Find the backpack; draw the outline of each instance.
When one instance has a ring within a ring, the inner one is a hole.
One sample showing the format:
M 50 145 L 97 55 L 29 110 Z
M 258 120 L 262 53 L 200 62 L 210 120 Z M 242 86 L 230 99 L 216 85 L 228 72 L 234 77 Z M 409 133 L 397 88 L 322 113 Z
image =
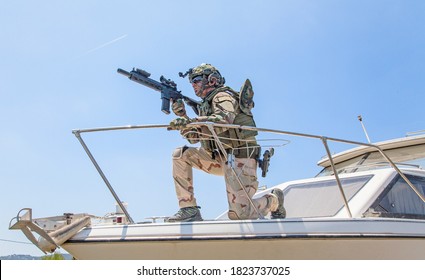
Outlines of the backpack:
M 251 109 L 254 108 L 254 103 L 253 99 L 254 93 L 252 87 L 252 85 L 249 79 L 246 79 L 245 83 L 242 86 L 239 93 L 239 106 L 242 112 L 246 114 L 247 115 L 252 116 L 252 114 Z

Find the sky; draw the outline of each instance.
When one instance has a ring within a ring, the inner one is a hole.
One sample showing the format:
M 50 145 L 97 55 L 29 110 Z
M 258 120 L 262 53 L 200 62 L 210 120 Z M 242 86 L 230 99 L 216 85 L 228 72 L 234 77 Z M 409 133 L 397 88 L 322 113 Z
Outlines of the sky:
M 247 77 L 251 80 L 255 92 L 253 113 L 258 127 L 320 135 L 365 142 L 366 138 L 357 116 L 361 114 L 371 142 L 403 137 L 409 132 L 425 130 L 423 111 L 425 84 L 425 1 L 367 0 L 346 1 L 334 0 L 313 1 L 302 0 L 166 1 L 106 1 L 0 0 L 0 123 L 0 256 L 12 254 L 43 255 L 21 232 L 8 230 L 10 220 L 24 207 L 32 208 L 34 217 L 56 216 L 65 213 L 88 213 L 100 216 L 115 211 L 115 201 L 72 132 L 73 129 L 148 124 L 168 124 L 175 116 L 161 113 L 159 93 L 132 82 L 116 72 L 117 68 L 130 70 L 135 67 L 149 71 L 154 80 L 162 75 L 174 80 L 184 95 L 196 98 L 187 79 L 180 78 L 177 74 L 202 63 L 210 63 L 218 68 L 229 86 L 238 90 Z M 187 144 L 177 132 L 163 129 L 104 132 L 81 134 L 122 201 L 128 202 L 128 210 L 134 221 L 143 221 L 146 217 L 173 215 L 178 209 L 171 173 L 171 154 L 175 148 Z M 260 185 L 272 186 L 281 182 L 314 176 L 320 169 L 315 164 L 326 152 L 319 144 L 279 135 L 277 142 L 291 141 L 288 145 L 277 148 L 267 178 L 260 178 Z M 195 172 L 195 193 L 204 218 L 213 219 L 228 208 L 223 178 Z M 339 152 L 342 146 L 331 146 L 332 152 Z

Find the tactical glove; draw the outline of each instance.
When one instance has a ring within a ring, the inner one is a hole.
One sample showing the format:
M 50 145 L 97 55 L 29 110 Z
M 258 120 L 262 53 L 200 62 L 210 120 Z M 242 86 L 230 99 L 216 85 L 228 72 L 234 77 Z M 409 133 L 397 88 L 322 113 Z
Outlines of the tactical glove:
M 177 100 L 172 102 L 172 110 L 174 114 L 180 117 L 182 117 L 186 115 L 185 105 L 182 99 L 177 99 Z
M 186 125 L 192 122 L 192 120 L 184 118 L 179 117 L 170 122 L 169 127 L 166 129 L 171 130 L 180 130 L 186 127 Z

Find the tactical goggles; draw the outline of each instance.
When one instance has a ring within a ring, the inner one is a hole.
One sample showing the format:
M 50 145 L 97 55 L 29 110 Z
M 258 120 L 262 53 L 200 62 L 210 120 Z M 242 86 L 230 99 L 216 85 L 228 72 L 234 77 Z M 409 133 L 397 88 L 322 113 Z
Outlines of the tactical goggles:
M 203 80 L 203 77 L 201 76 L 197 76 L 191 79 L 191 83 L 197 83 Z

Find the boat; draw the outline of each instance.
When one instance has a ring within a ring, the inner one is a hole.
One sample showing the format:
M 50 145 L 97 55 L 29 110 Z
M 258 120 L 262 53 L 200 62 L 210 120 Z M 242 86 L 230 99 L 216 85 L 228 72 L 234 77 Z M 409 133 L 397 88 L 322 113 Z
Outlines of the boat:
M 76 259 L 89 259 L 94 260 L 191 259 L 206 260 L 227 259 L 314 260 L 425 259 L 425 148 L 425 133 L 420 133 L 382 142 L 368 143 L 310 134 L 272 129 L 209 123 L 193 123 L 188 126 L 205 128 L 208 139 L 216 141 L 221 151 L 220 140 L 215 132 L 216 128 L 256 130 L 261 135 L 307 139 L 318 142 L 326 155 L 317 163 L 323 170 L 313 177 L 280 183 L 272 187 L 259 189 L 255 196 L 262 196 L 275 188 L 280 188 L 284 192 L 287 215 L 285 219 L 272 219 L 268 216 L 253 220 L 228 220 L 226 211 L 215 219 L 194 222 L 166 223 L 162 216 L 152 217 L 150 221 L 135 222 L 111 185 L 83 139 L 82 134 L 102 131 L 167 129 L 167 125 L 137 125 L 73 130 L 75 135 L 117 202 L 116 212 L 102 217 L 83 213 L 79 214 L 66 213 L 62 215 L 44 218 L 33 218 L 31 208 L 22 208 L 9 224 L 10 229 L 21 230 L 32 243 L 46 254 L 62 247 Z M 343 143 L 354 147 L 336 154 L 331 153 L 328 143 Z M 286 139 L 266 139 L 278 142 L 277 147 L 287 145 Z M 272 152 L 273 144 L 260 144 Z

